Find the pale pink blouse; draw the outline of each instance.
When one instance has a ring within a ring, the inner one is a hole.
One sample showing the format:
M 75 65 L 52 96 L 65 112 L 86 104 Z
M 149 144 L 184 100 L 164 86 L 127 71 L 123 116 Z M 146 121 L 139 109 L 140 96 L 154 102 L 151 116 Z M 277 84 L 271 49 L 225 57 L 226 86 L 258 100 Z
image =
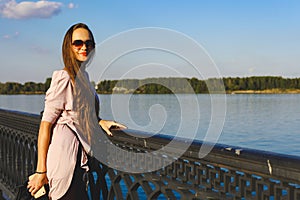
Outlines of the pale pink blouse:
M 91 148 L 84 136 L 76 130 L 75 124 L 78 122 L 76 113 L 73 110 L 73 87 L 69 74 L 64 70 L 58 70 L 53 73 L 50 87 L 46 93 L 45 102 L 45 106 L 42 121 L 52 122 L 53 127 L 52 137 L 47 156 L 47 176 L 49 180 L 50 191 L 49 195 L 53 200 L 61 198 L 67 191 L 70 186 L 74 171 L 78 152 L 79 142 L 75 135 L 76 133 L 83 147 L 83 151 L 81 153 L 81 167 L 88 170 L 87 163 L 87 157 L 85 152 L 90 152 Z

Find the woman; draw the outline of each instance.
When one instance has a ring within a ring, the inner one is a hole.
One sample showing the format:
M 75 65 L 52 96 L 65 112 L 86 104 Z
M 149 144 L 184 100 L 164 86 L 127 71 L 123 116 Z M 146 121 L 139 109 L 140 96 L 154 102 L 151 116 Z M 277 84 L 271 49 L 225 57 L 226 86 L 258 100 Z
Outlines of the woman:
M 44 184 L 49 183 L 50 188 L 49 195 L 51 200 L 61 199 L 82 200 L 87 199 L 86 186 L 82 179 L 84 172 L 88 170 L 87 163 L 87 155 L 91 150 L 90 144 L 91 134 L 90 121 L 96 116 L 97 122 L 108 135 L 113 136 L 109 129 L 113 126 L 123 128 L 127 127 L 114 121 L 102 120 L 98 117 L 99 102 L 97 96 L 92 88 L 87 75 L 84 69 L 92 56 L 95 48 L 95 43 L 93 35 L 87 25 L 80 23 L 74 25 L 66 32 L 63 43 L 62 50 L 62 54 L 65 67 L 61 70 L 55 71 L 52 76 L 51 84 L 46 94 L 44 111 L 40 126 L 38 138 L 38 158 L 36 172 L 31 178 L 28 184 L 29 191 L 33 196 Z M 91 104 L 83 93 L 85 90 L 93 92 L 96 98 L 96 105 L 87 105 Z M 96 112 L 96 115 L 93 114 L 88 118 L 91 111 Z M 87 88 L 78 87 L 83 84 Z

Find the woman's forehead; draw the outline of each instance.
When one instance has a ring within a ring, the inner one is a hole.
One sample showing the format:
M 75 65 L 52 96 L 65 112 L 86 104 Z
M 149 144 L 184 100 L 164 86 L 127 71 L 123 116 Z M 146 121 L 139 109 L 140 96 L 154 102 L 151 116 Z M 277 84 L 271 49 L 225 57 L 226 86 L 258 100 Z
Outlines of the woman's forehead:
M 75 29 L 73 32 L 72 39 L 72 41 L 77 40 L 81 40 L 85 41 L 86 40 L 91 39 L 90 35 L 88 30 L 83 28 L 77 28 L 79 29 Z

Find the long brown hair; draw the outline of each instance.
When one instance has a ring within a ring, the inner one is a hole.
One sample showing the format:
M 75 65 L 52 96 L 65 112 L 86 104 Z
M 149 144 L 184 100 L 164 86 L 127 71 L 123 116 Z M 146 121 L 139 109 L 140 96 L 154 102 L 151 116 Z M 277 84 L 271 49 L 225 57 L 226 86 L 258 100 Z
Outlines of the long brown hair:
M 94 43 L 93 50 L 95 47 L 95 42 L 94 37 L 91 31 L 87 25 L 83 23 L 79 23 L 75 24 L 69 28 L 64 37 L 64 38 L 62 46 L 62 55 L 65 68 L 72 80 L 74 83 L 77 74 L 80 68 L 83 63 L 82 63 L 77 60 L 75 55 L 73 51 L 72 50 L 72 39 L 73 33 L 76 29 L 81 28 L 85 29 L 88 31 L 91 38 L 91 39 Z M 91 58 L 91 56 L 88 57 Z
M 74 97 L 73 108 L 78 116 L 78 126 L 76 127 L 85 137 L 90 144 L 91 140 L 91 136 L 94 131 L 99 127 L 98 121 L 99 107 L 99 101 L 95 100 L 95 95 L 97 95 L 92 87 L 85 69 L 86 66 L 93 56 L 94 55 L 95 43 L 93 35 L 91 31 L 87 25 L 82 23 L 78 23 L 70 27 L 66 33 L 63 41 L 62 50 L 62 55 L 65 67 L 64 69 L 67 71 L 72 81 Z M 87 30 L 89 32 L 91 40 L 94 42 L 93 50 L 89 53 L 87 61 L 81 62 L 77 60 L 75 54 L 72 50 L 72 39 L 73 33 L 77 28 L 82 28 Z

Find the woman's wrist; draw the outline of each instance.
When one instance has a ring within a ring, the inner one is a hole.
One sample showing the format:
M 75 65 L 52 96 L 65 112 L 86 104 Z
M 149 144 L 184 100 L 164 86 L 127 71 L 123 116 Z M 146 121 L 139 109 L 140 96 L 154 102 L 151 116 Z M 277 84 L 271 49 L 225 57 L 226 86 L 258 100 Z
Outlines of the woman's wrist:
M 46 171 L 35 171 L 36 174 L 46 174 L 48 172 Z

